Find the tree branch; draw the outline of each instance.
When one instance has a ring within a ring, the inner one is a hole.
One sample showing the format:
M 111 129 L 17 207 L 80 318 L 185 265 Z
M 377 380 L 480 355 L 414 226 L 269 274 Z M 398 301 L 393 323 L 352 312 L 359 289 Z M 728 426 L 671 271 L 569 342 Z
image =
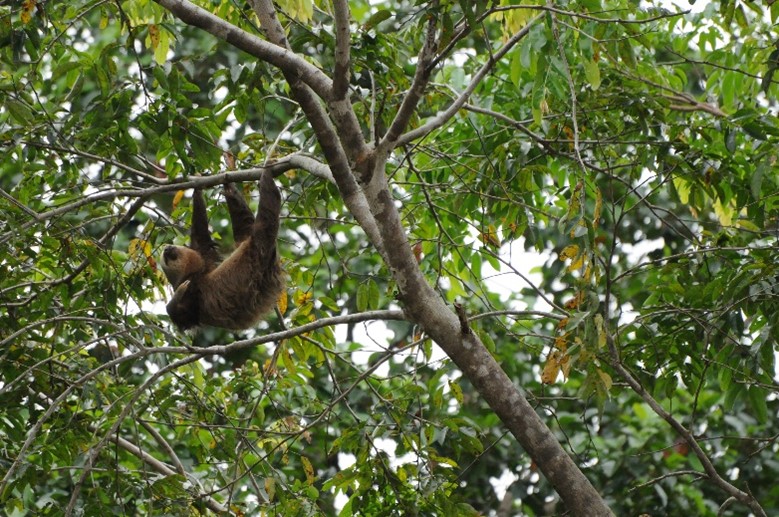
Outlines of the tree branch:
M 200 355 L 221 355 L 254 347 L 260 344 L 282 341 L 289 338 L 305 334 L 324 327 L 342 324 L 348 324 L 378 320 L 393 320 L 404 321 L 409 319 L 401 310 L 377 310 L 358 313 L 353 313 L 317 320 L 297 327 L 252 338 L 233 342 L 228 345 L 217 345 L 196 349 L 184 347 L 167 347 L 167 353 L 194 353 Z
M 418 103 L 422 97 L 428 84 L 432 68 L 431 64 L 435 55 L 437 44 L 436 39 L 437 17 L 430 13 L 429 17 L 425 42 L 419 53 L 415 75 L 410 88 L 405 96 L 397 113 L 386 134 L 377 147 L 379 153 L 387 153 L 396 146 L 397 141 L 401 134 L 408 124 L 411 117 L 415 111 Z
M 191 479 L 192 477 L 185 470 L 183 466 L 168 443 L 164 439 L 154 428 L 147 423 L 141 421 L 141 425 L 145 428 L 166 451 L 172 458 L 176 466 L 176 471 L 167 464 L 144 451 L 141 447 L 130 441 L 122 437 L 117 433 L 112 436 L 111 440 L 124 450 L 135 456 L 154 469 L 158 473 L 168 476 L 174 475 L 178 473 Z M 210 496 L 202 495 L 202 498 L 209 509 L 220 514 L 229 514 L 229 510 Z M 47 404 L 54 403 L 50 397 L 42 393 L 35 392 L 31 389 L 28 389 L 31 395 L 40 399 Z M 86 427 L 91 433 L 96 433 L 100 430 L 95 424 L 86 422 Z
M 401 146 L 426 135 L 430 132 L 440 127 L 455 115 L 466 102 L 476 88 L 501 58 L 523 38 L 528 34 L 531 27 L 537 22 L 545 16 L 545 14 L 540 14 L 528 22 L 528 24 L 515 34 L 499 49 L 494 54 L 490 55 L 487 61 L 475 75 L 465 90 L 445 111 L 430 119 L 423 125 L 400 136 L 397 140 L 395 147 Z
M 317 137 L 338 188 L 347 207 L 366 233 L 376 248 L 381 251 L 383 247 L 376 225 L 364 199 L 364 196 L 353 174 L 349 161 L 349 152 L 363 154 L 368 153 L 350 104 L 346 102 L 350 115 L 342 113 L 340 117 L 336 117 L 336 125 L 340 119 L 343 132 L 342 137 L 349 140 L 339 140 L 339 136 L 324 109 L 307 86 L 299 81 L 297 77 L 282 70 L 289 84 L 295 99 L 300 105 Z M 287 45 L 286 36 L 276 16 L 271 0 L 253 0 L 252 4 L 263 28 L 268 34 L 272 42 L 278 45 Z M 331 106 L 344 108 L 344 101 L 333 101 Z
M 313 158 L 300 154 L 294 154 L 274 162 L 265 167 L 258 167 L 225 172 L 207 176 L 191 176 L 187 178 L 171 180 L 160 180 L 157 186 L 153 187 L 132 189 L 112 189 L 85 196 L 78 200 L 44 212 L 37 213 L 30 209 L 23 211 L 31 215 L 32 219 L 19 227 L 0 236 L 0 244 L 4 243 L 18 234 L 19 230 L 24 230 L 35 224 L 54 218 L 93 203 L 118 198 L 146 198 L 156 194 L 194 188 L 208 188 L 232 182 L 257 181 L 266 170 L 277 176 L 289 170 L 298 168 L 305 170 L 313 175 L 334 183 L 335 181 L 329 167 Z
M 336 45 L 335 52 L 335 64 L 333 74 L 333 100 L 342 100 L 346 98 L 350 82 L 350 50 L 351 46 L 349 22 L 350 22 L 350 12 L 348 0 L 333 0 Z
M 620 360 L 616 344 L 612 336 L 607 333 L 607 340 L 613 367 L 634 391 L 651 407 L 653 411 L 670 425 L 678 435 L 686 441 L 702 465 L 706 476 L 716 486 L 748 507 L 760 517 L 767 517 L 766 513 L 757 500 L 749 494 L 740 490 L 720 476 L 707 454 L 703 450 L 691 432 L 687 429 L 657 402 L 657 401 L 627 369 Z
M 385 260 L 397 283 L 400 298 L 410 319 L 419 325 L 444 351 L 455 363 L 535 462 L 571 511 L 575 514 L 590 517 L 609 516 L 613 515 L 592 485 L 562 447 L 555 437 L 474 332 L 463 332 L 457 317 L 428 283 L 419 267 L 410 246 L 396 206 L 390 194 L 382 160 L 377 160 L 376 171 L 371 181 L 371 188 L 365 192 L 369 206 L 379 227 L 386 252 Z
M 332 81 L 320 70 L 284 46 L 274 45 L 235 26 L 187 0 L 153 0 L 182 21 L 192 26 L 197 27 L 230 44 L 254 56 L 275 66 L 287 75 L 301 80 L 310 87 L 323 99 L 330 99 L 332 95 Z

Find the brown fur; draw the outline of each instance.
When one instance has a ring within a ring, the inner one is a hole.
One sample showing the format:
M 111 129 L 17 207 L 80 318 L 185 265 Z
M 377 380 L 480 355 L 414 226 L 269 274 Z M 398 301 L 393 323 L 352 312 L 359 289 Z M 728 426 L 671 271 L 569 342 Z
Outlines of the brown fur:
M 276 248 L 281 200 L 279 191 L 269 172 L 265 172 L 260 181 L 261 202 L 255 218 L 243 197 L 231 183 L 224 186 L 237 249 L 222 262 L 209 232 L 205 204 L 201 192 L 196 190 L 193 200 L 193 210 L 190 246 L 167 246 L 163 253 L 162 268 L 175 291 L 167 307 L 167 311 L 175 325 L 184 330 L 200 325 L 208 325 L 238 330 L 254 326 L 262 316 L 273 308 L 284 287 L 283 273 L 278 260 Z

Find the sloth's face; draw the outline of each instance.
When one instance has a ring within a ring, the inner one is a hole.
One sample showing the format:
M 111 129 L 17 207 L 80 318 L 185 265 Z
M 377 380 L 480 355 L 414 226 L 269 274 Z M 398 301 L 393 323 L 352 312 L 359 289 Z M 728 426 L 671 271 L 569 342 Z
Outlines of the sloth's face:
M 169 281 L 175 289 L 180 285 L 185 278 L 204 269 L 205 267 L 205 262 L 198 252 L 188 247 L 180 246 L 167 246 L 163 252 L 161 264 L 162 269 Z

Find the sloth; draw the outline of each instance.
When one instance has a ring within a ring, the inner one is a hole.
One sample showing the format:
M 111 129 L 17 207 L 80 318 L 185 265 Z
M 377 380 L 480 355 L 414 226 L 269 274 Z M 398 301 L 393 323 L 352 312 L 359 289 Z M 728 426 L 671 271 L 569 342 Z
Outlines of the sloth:
M 276 242 L 278 234 L 281 199 L 279 190 L 270 173 L 265 171 L 260 180 L 260 204 L 255 217 L 241 194 L 232 183 L 225 184 L 224 192 L 232 225 L 236 249 L 223 261 L 208 229 L 208 218 L 202 192 L 196 188 L 193 199 L 189 246 L 167 246 L 163 251 L 161 267 L 175 291 L 166 308 L 171 319 L 178 328 L 185 330 L 202 325 L 238 330 L 249 328 L 257 324 L 261 317 L 273 308 L 285 286 L 283 274 L 277 254 Z

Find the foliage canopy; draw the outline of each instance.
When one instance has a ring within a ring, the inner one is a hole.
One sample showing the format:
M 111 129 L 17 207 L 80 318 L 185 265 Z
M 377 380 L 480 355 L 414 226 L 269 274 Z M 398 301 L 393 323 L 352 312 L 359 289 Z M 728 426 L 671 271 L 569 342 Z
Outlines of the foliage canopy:
M 6 515 L 209 513 L 304 515 L 554 514 L 566 509 L 548 476 L 553 468 L 520 448 L 480 383 L 433 343 L 445 332 L 428 323 L 423 294 L 408 288 L 415 272 L 398 266 L 408 246 L 414 267 L 502 368 L 616 515 L 758 515 L 779 508 L 777 341 L 777 217 L 779 213 L 777 86 L 779 2 L 713 1 L 691 12 L 665 3 L 585 0 L 542 5 L 526 1 L 388 2 L 282 0 L 275 4 L 279 26 L 265 18 L 271 2 L 176 2 L 169 0 L 26 2 L 0 7 L 0 395 L 0 503 Z M 238 334 L 206 327 L 193 336 L 176 333 L 163 311 L 168 290 L 155 260 L 166 243 L 185 243 L 191 187 L 208 188 L 212 227 L 226 247 L 232 241 L 218 184 L 237 179 L 251 197 L 262 168 L 274 169 L 285 199 L 280 248 L 290 292 L 262 327 Z M 377 216 L 384 192 L 390 193 L 403 227 Z M 370 214 L 362 217 L 349 185 L 368 200 Z M 387 235 L 402 235 L 409 245 L 393 246 Z

